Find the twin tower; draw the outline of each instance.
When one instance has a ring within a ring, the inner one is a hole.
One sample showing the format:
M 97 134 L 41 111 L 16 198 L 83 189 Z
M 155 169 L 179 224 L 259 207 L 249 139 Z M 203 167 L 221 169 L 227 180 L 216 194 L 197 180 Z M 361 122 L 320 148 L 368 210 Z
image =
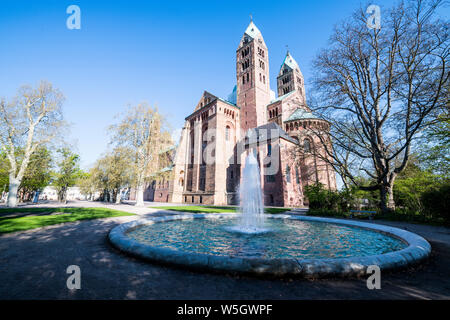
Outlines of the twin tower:
M 265 205 L 278 206 L 300 206 L 304 204 L 303 187 L 318 180 L 333 189 L 334 181 L 332 169 L 315 158 L 313 153 L 308 153 L 301 164 L 297 163 L 290 150 L 294 150 L 300 144 L 305 144 L 310 151 L 316 143 L 312 137 L 298 138 L 300 131 L 306 131 L 311 127 L 325 128 L 328 124 L 323 120 L 316 118 L 306 104 L 305 97 L 304 80 L 299 67 L 288 51 L 277 76 L 277 96 L 270 88 L 269 61 L 268 49 L 259 29 L 251 22 L 245 31 L 236 52 L 236 67 L 237 83 L 233 92 L 226 100 L 205 90 L 193 111 L 187 116 L 172 164 L 163 169 L 164 173 L 173 172 L 168 185 L 165 180 L 154 184 L 157 188 L 150 190 L 153 195 L 152 201 L 222 205 L 238 203 L 243 165 L 248 152 L 255 152 L 259 165 Z M 258 132 L 256 145 L 248 138 L 250 132 Z
M 269 61 L 268 49 L 260 31 L 253 22 L 250 22 L 239 44 L 236 54 L 236 74 L 237 78 L 236 97 L 236 101 L 233 101 L 241 110 L 240 114 L 241 118 L 240 124 L 241 128 L 245 132 L 249 129 L 258 127 L 267 123 L 270 118 L 268 114 L 268 106 L 276 100 L 274 92 L 270 88 Z M 292 57 L 288 51 L 279 72 L 277 79 L 277 87 L 278 99 L 282 99 L 283 96 L 295 91 L 299 99 L 300 104 L 306 106 L 304 83 L 303 76 L 297 63 Z

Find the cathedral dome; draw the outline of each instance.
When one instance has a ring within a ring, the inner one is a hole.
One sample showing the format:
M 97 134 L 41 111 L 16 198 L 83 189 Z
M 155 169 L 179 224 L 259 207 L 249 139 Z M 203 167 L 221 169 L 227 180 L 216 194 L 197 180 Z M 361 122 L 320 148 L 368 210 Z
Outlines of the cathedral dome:
M 237 86 L 235 85 L 232 92 L 229 94 L 226 100 L 231 103 L 236 105 L 237 99 Z

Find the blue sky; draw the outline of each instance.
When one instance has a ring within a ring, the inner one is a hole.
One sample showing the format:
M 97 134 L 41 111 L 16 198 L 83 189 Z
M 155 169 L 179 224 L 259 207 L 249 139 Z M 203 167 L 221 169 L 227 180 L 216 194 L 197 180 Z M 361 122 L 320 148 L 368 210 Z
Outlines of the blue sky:
M 12 97 L 23 83 L 35 85 L 42 79 L 50 81 L 66 95 L 66 101 L 64 107 L 66 119 L 72 123 L 71 134 L 67 140 L 75 144 L 82 158 L 82 165 L 87 168 L 106 150 L 109 139 L 105 128 L 114 121 L 114 116 L 124 111 L 127 105 L 146 101 L 157 106 L 168 119 L 174 129 L 182 127 L 185 117 L 190 114 L 204 90 L 226 98 L 235 84 L 235 52 L 240 39 L 250 20 L 249 15 L 253 15 L 254 22 L 261 31 L 268 46 L 272 89 L 276 89 L 276 75 L 286 52 L 286 44 L 299 64 L 305 77 L 307 91 L 309 79 L 312 73 L 311 62 L 319 49 L 326 46 L 334 24 L 346 18 L 362 4 L 359 0 L 285 1 L 105 1 L 65 1 L 61 0 L 45 1 L 0 0 L 0 97 Z M 81 9 L 81 30 L 69 30 L 66 26 L 66 7 L 76 3 Z M 377 1 L 370 3 L 389 6 L 391 1 Z M 450 17 L 448 8 L 442 12 L 446 18 Z

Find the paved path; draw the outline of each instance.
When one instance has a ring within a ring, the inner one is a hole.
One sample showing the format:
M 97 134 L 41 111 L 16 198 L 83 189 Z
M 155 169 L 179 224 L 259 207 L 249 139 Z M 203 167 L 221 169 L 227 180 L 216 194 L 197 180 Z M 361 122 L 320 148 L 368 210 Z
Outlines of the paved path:
M 112 218 L 71 223 L 0 236 L 0 299 L 450 299 L 450 229 L 393 222 L 376 222 L 406 228 L 421 235 L 430 241 L 433 247 L 433 253 L 428 261 L 413 269 L 382 275 L 382 290 L 368 290 L 364 279 L 293 280 L 265 279 L 217 274 L 201 273 L 144 262 L 129 257 L 113 249 L 106 240 L 107 233 L 114 226 L 139 217 L 118 217 Z M 66 267 L 73 264 L 81 267 L 81 289 L 72 291 L 66 288 Z M 131 207 L 123 204 L 122 210 L 127 207 L 140 215 L 164 214 L 157 210 Z M 94 206 L 91 202 L 85 206 Z M 118 210 L 119 206 L 111 205 Z

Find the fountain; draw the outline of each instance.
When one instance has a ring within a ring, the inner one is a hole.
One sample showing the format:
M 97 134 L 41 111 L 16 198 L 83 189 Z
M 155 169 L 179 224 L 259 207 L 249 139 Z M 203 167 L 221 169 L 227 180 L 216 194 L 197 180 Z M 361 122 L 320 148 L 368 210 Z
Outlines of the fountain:
M 329 276 L 364 276 L 368 267 L 375 264 L 384 270 L 402 267 L 426 258 L 431 253 L 431 247 L 425 239 L 408 231 L 386 226 L 367 223 L 357 221 L 285 214 L 264 214 L 263 197 L 258 162 L 254 154 L 250 153 L 246 159 L 240 190 L 240 211 L 235 213 L 184 214 L 140 219 L 117 226 L 109 234 L 110 242 L 120 250 L 145 259 L 198 269 L 276 276 L 324 277 Z
M 240 212 L 241 216 L 237 225 L 226 228 L 230 231 L 252 234 L 256 234 L 270 231 L 264 225 L 265 218 L 264 213 L 263 197 L 260 178 L 260 171 L 257 159 L 251 151 L 246 158 L 242 181 L 240 188 Z

